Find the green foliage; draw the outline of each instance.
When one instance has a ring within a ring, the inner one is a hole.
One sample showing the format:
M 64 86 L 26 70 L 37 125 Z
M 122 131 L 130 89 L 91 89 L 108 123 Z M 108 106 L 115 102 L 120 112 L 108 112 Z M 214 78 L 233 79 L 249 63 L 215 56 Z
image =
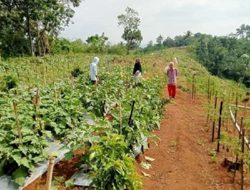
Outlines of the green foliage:
M 157 45 L 161 47 L 162 45 L 163 40 L 163 36 L 159 35 L 156 39 Z
M 6 75 L 8 76 L 4 76 L 2 83 L 3 83 L 3 89 L 8 91 L 9 90 L 13 89 L 13 88 L 17 87 L 17 79 L 14 77 L 10 75 Z
M 21 167 L 19 168 L 13 172 L 12 177 L 17 184 L 22 185 L 23 185 L 23 184 L 25 181 L 26 175 L 27 177 L 28 172 L 27 168 Z
M 203 37 L 197 41 L 195 49 L 198 58 L 205 67 L 213 74 L 223 77 L 235 80 L 235 81 L 244 83 L 246 86 L 250 87 L 250 61 L 248 55 L 250 52 L 249 45 L 250 47 L 250 41 L 243 40 L 239 40 L 235 38 L 227 37 Z
M 4 0 L 0 2 L 0 10 L 3 11 L 0 15 L 0 25 L 2 26 L 0 29 L 0 42 L 1 40 L 0 48 L 3 52 L 3 55 L 9 56 L 12 55 L 29 54 L 33 55 L 35 51 L 40 55 L 48 52 L 50 48 L 49 43 L 48 36 L 56 36 L 62 28 L 62 27 L 67 25 L 74 14 L 72 7 L 79 6 L 81 0 L 71 0 L 63 2 L 58 0 L 54 1 L 32 0 L 23 1 L 21 0 L 14 0 L 12 1 Z
M 71 75 L 74 77 L 78 77 L 83 74 L 83 71 L 80 70 L 80 68 L 75 68 L 72 72 L 71 70 Z
M 119 135 L 115 134 L 111 134 L 113 135 L 104 136 L 101 138 L 99 143 L 92 146 L 86 156 L 85 161 L 90 165 L 92 170 L 91 172 L 93 179 L 93 183 L 96 187 L 96 189 L 103 190 L 101 189 L 112 190 L 117 190 L 130 189 L 135 190 L 140 188 L 141 184 L 140 179 L 136 171 L 133 159 L 129 154 L 128 146 L 124 141 L 124 136 Z
M 103 53 L 107 50 L 107 46 L 106 43 L 108 39 L 104 34 L 103 32 L 102 35 L 98 36 L 100 35 L 97 34 L 93 36 L 88 37 L 88 39 L 86 40 L 88 44 L 88 48 L 87 48 L 86 52 L 91 53 Z
M 146 48 L 145 47 L 142 51 L 145 53 L 146 53 L 159 50 L 166 48 L 177 47 L 181 47 L 186 46 L 193 45 L 194 42 L 198 39 L 199 39 L 201 34 L 199 33 L 194 34 L 194 35 L 189 31 L 188 31 L 183 35 L 175 36 L 175 37 L 173 40 L 171 37 L 167 37 L 165 40 L 161 35 L 157 37 L 156 41 L 156 45 L 155 43 L 154 45 L 152 41 L 150 41 Z
M 137 12 L 133 9 L 129 7 L 127 7 L 125 11 L 125 14 L 122 14 L 118 16 L 118 24 L 123 26 L 124 27 L 124 31 L 122 37 L 127 43 L 126 45 L 127 47 L 127 53 L 129 53 L 129 50 L 139 46 L 143 38 L 142 37 L 141 32 L 138 28 L 140 24 L 140 20 L 138 12 Z
M 13 165 L 17 168 L 23 168 L 29 172 L 41 161 L 46 160 L 47 156 L 44 150 L 48 145 L 48 138 L 64 141 L 67 147 L 71 149 L 70 153 L 65 156 L 72 159 L 74 150 L 81 148 L 95 152 L 94 147 L 100 144 L 102 152 L 107 152 L 104 157 L 99 156 L 88 161 L 96 175 L 95 181 L 100 190 L 104 185 L 111 189 L 121 189 L 125 187 L 137 190 L 140 184 L 133 162 L 131 146 L 141 145 L 143 137 L 148 137 L 151 130 L 159 128 L 160 117 L 164 103 L 160 97 L 160 92 L 164 84 L 162 77 L 154 73 L 154 77 L 143 81 L 140 87 L 133 87 L 132 67 L 128 64 L 113 64 L 109 62 L 114 56 L 100 56 L 104 63 L 100 65 L 100 80 L 97 86 L 90 84 L 88 75 L 80 75 L 76 78 L 71 77 L 71 71 L 76 68 L 82 68 L 84 73 L 88 73 L 90 56 L 80 54 L 47 56 L 40 58 L 20 58 L 10 59 L 0 66 L 1 73 L 17 76 L 19 85 L 13 90 L 0 93 L 0 145 L 1 173 L 7 173 L 2 169 Z M 136 101 L 132 125 L 128 124 L 132 100 Z M 145 73 L 153 69 L 152 64 L 145 64 Z M 72 73 L 76 76 L 81 71 L 77 69 Z M 100 163 L 100 173 L 94 166 Z M 22 182 L 23 178 L 18 175 L 18 183 Z M 130 62 L 134 59 L 128 56 L 126 62 Z M 122 57 L 116 56 L 115 59 L 125 61 Z M 114 183 L 107 184 L 110 178 Z M 108 178 L 102 178 L 105 172 Z M 15 101 L 16 109 L 12 106 Z M 16 170 L 7 172 L 11 174 Z M 109 154 L 111 150 L 114 154 Z M 110 149 L 111 145 L 115 147 Z
M 236 33 L 235 35 L 240 38 L 250 40 L 250 25 L 247 25 L 243 24 L 238 28 L 236 29 Z
M 87 51 L 87 44 L 85 43 L 80 39 L 79 39 L 72 41 L 69 40 L 64 38 L 56 38 L 52 41 L 51 48 L 51 52 L 54 53 L 59 54 L 72 52 L 75 53 L 83 53 Z
M 109 46 L 108 51 L 109 54 L 124 55 L 127 53 L 127 49 L 125 45 L 121 43 L 117 44 Z

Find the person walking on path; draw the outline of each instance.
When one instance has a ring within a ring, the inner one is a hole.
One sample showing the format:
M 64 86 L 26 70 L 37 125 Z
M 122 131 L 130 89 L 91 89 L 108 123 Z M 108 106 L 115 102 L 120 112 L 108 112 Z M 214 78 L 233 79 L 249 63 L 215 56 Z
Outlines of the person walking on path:
M 170 62 L 169 67 L 165 69 L 168 81 L 168 85 L 167 85 L 169 97 L 171 98 L 175 98 L 176 94 L 176 90 L 177 78 L 177 70 L 178 69 L 174 68 L 174 63 L 172 62 Z
M 142 76 L 142 68 L 141 64 L 140 59 L 137 58 L 135 61 L 133 72 L 134 79 L 136 84 L 138 84 L 139 83 Z
M 97 66 L 99 62 L 99 58 L 98 57 L 94 57 L 94 58 L 91 63 L 90 66 L 90 79 L 92 84 L 97 84 L 98 79 L 97 74 Z

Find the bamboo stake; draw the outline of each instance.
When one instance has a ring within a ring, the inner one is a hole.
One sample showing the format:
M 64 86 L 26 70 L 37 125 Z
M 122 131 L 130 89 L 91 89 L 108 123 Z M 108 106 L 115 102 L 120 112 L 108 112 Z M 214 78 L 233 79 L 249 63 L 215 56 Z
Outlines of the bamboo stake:
M 192 99 L 196 98 L 195 97 L 195 74 L 193 74 L 192 79 Z
M 217 104 L 217 98 L 218 100 L 217 95 L 217 91 L 216 93 L 214 105 L 213 118 L 212 134 L 212 142 L 214 142 L 214 136 L 215 126 L 215 122 L 216 118 L 215 120 L 216 113 L 215 115 L 216 112 Z
M 51 186 L 52 182 L 53 172 L 55 161 L 55 157 L 49 157 L 48 164 L 48 169 L 46 183 L 46 190 L 51 190 Z
M 22 144 L 22 138 L 21 129 L 19 121 L 19 117 L 17 109 L 17 104 L 14 100 L 13 103 L 13 107 L 15 115 L 16 125 L 18 133 L 19 139 L 19 143 Z
M 236 101 L 235 105 L 236 103 L 235 114 L 235 123 L 237 123 L 237 119 L 238 107 L 238 93 L 236 93 Z
M 211 94 L 210 89 L 210 75 L 208 78 L 208 88 L 207 92 L 209 103 L 211 99 L 211 97 L 210 94 L 211 96 L 210 92 Z
M 119 107 L 119 118 L 120 122 L 119 120 L 120 124 L 120 134 L 122 134 L 122 122 L 123 124 L 122 119 L 122 103 L 120 100 Z
M 236 169 L 237 168 L 235 168 L 233 176 L 233 183 L 235 181 L 236 171 Z M 237 152 L 236 159 L 235 163 L 237 163 L 239 158 L 238 159 L 239 156 Z M 240 125 L 242 129 L 243 123 L 243 118 L 241 118 L 241 122 Z M 239 132 L 239 139 L 241 139 L 241 132 Z M 236 167 L 236 165 L 234 166 Z
M 243 130 L 242 128 L 242 141 L 241 145 L 242 145 L 241 149 L 242 153 L 241 164 L 241 190 L 244 190 L 244 160 L 243 156 L 244 152 L 244 142 L 245 130 L 243 126 L 242 125 Z

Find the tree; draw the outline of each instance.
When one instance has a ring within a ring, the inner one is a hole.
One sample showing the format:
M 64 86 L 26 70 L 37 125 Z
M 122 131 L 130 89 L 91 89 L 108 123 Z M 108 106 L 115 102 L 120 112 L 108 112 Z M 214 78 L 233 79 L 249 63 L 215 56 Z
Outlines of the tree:
M 140 20 L 138 12 L 137 12 L 133 9 L 129 7 L 127 7 L 125 11 L 125 14 L 122 14 L 118 16 L 118 23 L 119 27 L 120 25 L 124 27 L 124 31 L 122 37 L 127 43 L 126 45 L 127 47 L 127 54 L 129 54 L 129 51 L 134 48 L 139 46 L 143 38 L 141 34 L 141 32 L 138 28 L 140 24 Z
M 108 36 L 107 38 L 103 32 L 102 35 L 98 36 L 100 35 L 97 34 L 93 36 L 87 37 L 89 38 L 85 41 L 89 44 L 89 48 L 88 51 L 91 52 L 100 53 L 104 53 L 106 45 L 107 40 L 108 42 Z
M 250 25 L 247 25 L 243 24 L 238 28 L 236 30 L 236 35 L 237 37 L 245 39 L 250 40 Z
M 163 37 L 160 35 L 159 35 L 156 40 L 158 46 L 161 47 L 162 45 Z
M 16 32 L 22 33 L 22 40 L 27 39 L 28 41 L 29 52 L 22 52 L 25 53 L 29 53 L 33 56 L 34 51 L 38 51 L 40 55 L 41 54 L 46 52 L 49 47 L 43 47 L 49 45 L 48 40 L 49 36 L 56 36 L 62 28 L 67 25 L 74 14 L 72 7 L 79 6 L 81 0 L 66 0 L 68 1 L 60 0 L 45 1 L 43 0 L 1 0 L 0 3 L 0 8 L 1 12 L 0 17 L 0 34 L 8 31 L 12 31 L 14 37 Z M 1 35 L 0 40 L 1 41 L 5 42 L 5 37 Z M 9 46 L 6 43 L 1 46 Z
M 166 47 L 175 47 L 175 42 L 172 38 L 168 37 L 163 41 L 163 46 Z

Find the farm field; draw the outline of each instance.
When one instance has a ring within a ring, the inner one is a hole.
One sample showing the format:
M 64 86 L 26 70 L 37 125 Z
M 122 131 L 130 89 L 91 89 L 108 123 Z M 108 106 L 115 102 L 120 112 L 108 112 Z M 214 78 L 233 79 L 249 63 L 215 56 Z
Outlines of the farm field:
M 13 183 L 23 186 L 28 178 L 40 162 L 47 161 L 49 156 L 46 150 L 53 143 L 60 143 L 64 148 L 51 152 L 50 156 L 58 156 L 62 150 L 69 150 L 65 155 L 65 159 L 56 165 L 52 184 L 54 189 L 83 189 L 74 185 L 70 179 L 74 172 L 85 168 L 91 179 L 96 189 L 151 189 L 156 186 L 160 189 L 179 189 L 185 185 L 179 179 L 186 177 L 178 175 L 171 178 L 171 174 L 164 174 L 169 183 L 165 181 L 158 182 L 160 177 L 158 173 L 161 168 L 168 168 L 175 163 L 179 173 L 184 172 L 188 179 L 194 177 L 189 172 L 197 162 L 205 165 L 206 170 L 201 170 L 202 166 L 194 168 L 194 172 L 205 171 L 212 178 L 201 178 L 205 184 L 208 179 L 207 187 L 200 185 L 206 189 L 221 189 L 238 188 L 240 179 L 237 171 L 235 186 L 229 185 L 233 173 L 227 173 L 226 169 L 219 166 L 225 157 L 232 157 L 245 158 L 245 180 L 247 185 L 250 158 L 248 152 L 241 154 L 238 135 L 230 121 L 228 107 L 238 99 L 238 104 L 249 106 L 249 102 L 242 103 L 242 100 L 248 98 L 247 89 L 237 83 L 211 76 L 204 67 L 197 63 L 187 49 L 168 49 L 140 56 L 130 55 L 131 56 L 100 55 L 99 75 L 100 81 L 98 85 L 92 85 L 89 80 L 89 64 L 94 54 L 72 54 L 25 58 L 13 58 L 0 62 L 0 161 L 0 175 L 11 176 Z M 180 63 L 177 66 L 179 75 L 177 101 L 170 101 L 165 98 L 165 86 L 164 69 L 174 57 L 178 57 Z M 212 122 L 218 123 L 219 115 L 219 104 L 223 99 L 224 105 L 221 145 L 224 149 L 217 155 L 214 150 L 218 142 L 210 143 Z M 141 148 L 145 143 L 145 139 L 150 142 L 150 149 L 145 151 L 145 155 L 156 159 L 152 164 L 153 168 L 145 173 L 151 173 L 151 177 L 142 177 L 141 166 L 135 163 L 135 155 L 139 154 L 143 157 Z M 137 85 L 133 82 L 132 72 L 134 60 L 138 57 L 142 58 L 143 76 L 141 84 Z M 25 190 L 45 189 L 46 175 L 27 186 Z M 249 140 L 249 113 L 239 110 L 237 120 L 239 124 L 240 117 L 244 116 L 245 135 Z M 181 152 L 187 145 L 193 154 L 186 155 Z M 162 150 L 165 158 L 173 158 L 174 162 L 161 159 L 159 154 Z M 181 164 L 184 159 L 194 159 L 190 165 Z M 214 110 L 214 100 L 216 96 L 218 100 L 218 106 Z M 195 121 L 189 132 L 188 127 L 191 121 Z M 199 182 L 200 178 L 196 176 L 194 183 Z M 173 185 L 177 180 L 182 186 Z M 191 189 L 198 187 L 189 183 Z M 190 138 L 182 138 L 185 133 Z M 190 143 L 196 143 L 193 148 Z M 154 142 L 160 145 L 155 147 Z M 172 149 L 166 152 L 166 148 Z M 234 113 L 236 109 L 232 108 Z
M 155 67 L 151 64 L 146 63 L 144 68 L 145 78 L 140 86 L 136 87 L 131 76 L 133 62 L 133 58 L 113 57 L 101 57 L 99 81 L 98 86 L 90 85 L 88 70 L 92 55 L 67 55 L 65 56 L 55 56 L 39 58 L 26 58 L 14 59 L 1 63 L 1 93 L 0 97 L 1 143 L 0 154 L 1 160 L 1 173 L 10 176 L 20 186 L 24 185 L 26 177 L 32 172 L 38 163 L 48 159 L 48 155 L 45 150 L 53 142 L 59 142 L 71 151 L 66 154 L 67 160 L 73 158 L 76 150 L 84 148 L 85 153 L 77 164 L 86 163 L 91 167 L 91 172 L 95 177 L 95 183 L 99 189 L 105 189 L 126 187 L 137 188 L 141 185 L 135 170 L 132 154 L 135 147 L 141 145 L 144 138 L 149 136 L 149 132 L 159 126 L 161 111 L 166 100 L 160 98 L 160 93 L 164 83 L 161 76 L 154 72 L 147 74 L 150 70 L 156 70 L 160 66 Z M 130 112 L 134 104 L 133 112 Z M 57 152 L 52 152 L 56 156 Z

